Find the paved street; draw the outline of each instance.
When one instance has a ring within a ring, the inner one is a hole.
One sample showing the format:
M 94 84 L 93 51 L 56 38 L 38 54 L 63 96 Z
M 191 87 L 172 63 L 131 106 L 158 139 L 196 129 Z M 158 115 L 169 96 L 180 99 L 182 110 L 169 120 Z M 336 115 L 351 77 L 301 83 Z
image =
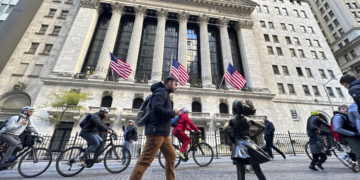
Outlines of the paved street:
M 360 174 L 353 173 L 352 171 L 344 166 L 336 159 L 332 157 L 323 165 L 325 171 L 314 172 L 308 169 L 308 165 L 310 161 L 305 155 L 300 155 L 296 156 L 287 156 L 287 160 L 283 160 L 280 156 L 276 156 L 274 161 L 261 165 L 268 180 L 303 180 L 308 179 L 315 180 L 332 180 L 347 179 L 351 180 L 360 179 Z M 178 180 L 232 180 L 236 179 L 235 166 L 233 165 L 228 157 L 222 157 L 219 159 L 215 159 L 211 165 L 203 168 L 198 166 L 193 162 L 182 163 L 176 170 L 176 175 Z M 100 164 L 90 169 L 86 169 L 75 177 L 67 179 L 79 179 L 94 180 L 111 179 L 127 180 L 135 163 L 136 159 L 134 159 L 127 170 L 119 174 L 111 174 L 106 171 L 102 164 Z M 156 158 L 151 167 L 146 172 L 143 179 L 146 180 L 160 180 L 164 179 L 164 170 L 159 165 Z M 65 179 L 57 173 L 53 162 L 48 171 L 35 179 L 42 179 L 46 180 L 55 179 Z M 18 173 L 17 168 L 13 170 L 0 172 L 0 179 L 12 180 L 23 179 Z M 248 173 L 246 176 L 248 180 L 253 180 L 257 179 L 254 173 Z

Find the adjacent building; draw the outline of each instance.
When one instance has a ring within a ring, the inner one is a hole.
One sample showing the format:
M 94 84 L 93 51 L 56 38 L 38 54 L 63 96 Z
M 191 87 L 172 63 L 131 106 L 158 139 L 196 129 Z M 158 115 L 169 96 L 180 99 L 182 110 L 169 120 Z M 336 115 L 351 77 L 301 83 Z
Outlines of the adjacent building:
M 317 0 L 315 1 L 308 1 L 311 8 L 325 38 L 334 55 L 336 60 L 340 67 L 342 71 L 346 71 L 351 74 L 353 74 L 360 78 L 360 9 L 360 0 Z
M 172 57 L 187 67 L 190 78 L 187 84 L 178 88 L 177 93 L 170 95 L 174 107 L 191 109 L 190 118 L 203 133 L 203 137 L 216 130 L 221 134 L 223 125 L 231 117 L 232 102 L 237 99 L 254 101 L 258 113 L 250 118 L 261 121 L 261 116 L 267 115 L 276 127 L 278 132 L 304 132 L 307 118 L 312 110 L 318 110 L 323 120 L 329 122 L 333 113 L 329 101 L 335 106 L 349 102 L 350 98 L 337 80 L 341 75 L 341 71 L 312 13 L 307 1 L 275 0 L 204 0 L 196 1 L 180 0 L 176 1 L 164 0 L 160 2 L 153 0 L 140 1 L 124 0 L 44 0 L 40 8 L 0 76 L 0 80 L 4 86 L 0 87 L 0 112 L 3 119 L 25 105 L 33 105 L 36 109 L 34 119 L 43 134 L 53 135 L 55 127 L 50 118 L 62 110 L 48 107 L 50 93 L 65 90 L 73 90 L 77 92 L 89 92 L 92 99 L 78 105 L 86 108 L 82 111 L 69 109 L 55 136 L 68 137 L 80 131 L 79 122 L 87 113 L 96 112 L 99 107 L 108 107 L 112 110 L 105 122 L 120 132 L 126 121 L 135 119 L 138 109 L 146 96 L 150 94 L 150 86 L 154 83 L 162 80 L 169 75 Z M 247 80 L 246 85 L 240 92 L 221 80 L 230 62 Z M 109 69 L 110 53 L 131 65 L 133 71 L 128 80 L 121 79 Z M 143 128 L 139 128 L 138 132 L 143 133 Z M 64 145 L 56 145 L 55 149 Z

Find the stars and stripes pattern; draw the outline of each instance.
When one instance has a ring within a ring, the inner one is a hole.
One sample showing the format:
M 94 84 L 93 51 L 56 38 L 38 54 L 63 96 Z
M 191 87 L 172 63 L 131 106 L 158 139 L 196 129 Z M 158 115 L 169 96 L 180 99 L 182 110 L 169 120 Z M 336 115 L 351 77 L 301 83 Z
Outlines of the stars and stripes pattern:
M 229 63 L 227 70 L 225 74 L 225 78 L 228 83 L 232 86 L 238 89 L 239 90 L 245 85 L 246 81 L 246 80 L 233 66 Z
M 111 58 L 110 68 L 118 75 L 122 78 L 127 80 L 132 71 L 130 65 L 114 56 L 111 52 L 110 54 Z
M 182 86 L 184 86 L 188 80 L 189 78 L 187 71 L 185 67 L 179 63 L 173 58 L 172 61 L 171 73 L 179 82 Z

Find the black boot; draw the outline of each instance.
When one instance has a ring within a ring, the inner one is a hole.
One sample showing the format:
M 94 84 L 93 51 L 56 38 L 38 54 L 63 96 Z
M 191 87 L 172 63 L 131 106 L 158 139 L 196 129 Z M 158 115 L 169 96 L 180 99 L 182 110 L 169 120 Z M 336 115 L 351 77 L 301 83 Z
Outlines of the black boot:
M 245 180 L 245 165 L 243 161 L 244 160 L 239 160 L 241 159 L 237 160 L 237 165 L 236 163 L 237 169 L 237 176 L 238 178 L 236 179 L 241 180 Z
M 284 159 L 286 159 L 286 157 L 284 153 L 282 152 L 281 154 Z
M 260 165 L 252 165 L 255 173 L 259 180 L 266 180 L 266 178 L 262 171 L 260 167 Z

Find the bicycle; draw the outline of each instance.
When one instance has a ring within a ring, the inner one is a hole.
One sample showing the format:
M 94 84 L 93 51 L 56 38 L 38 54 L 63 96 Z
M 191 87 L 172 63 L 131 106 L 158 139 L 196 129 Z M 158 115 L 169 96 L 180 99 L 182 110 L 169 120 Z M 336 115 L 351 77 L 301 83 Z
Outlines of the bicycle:
M 104 165 L 107 171 L 111 173 L 120 173 L 126 169 L 129 165 L 131 160 L 131 154 L 129 150 L 125 147 L 121 145 L 114 145 L 112 140 L 117 140 L 117 135 L 113 133 L 106 141 L 110 141 L 111 142 L 99 153 L 102 154 L 110 147 L 111 147 L 106 153 L 104 159 Z M 80 147 L 72 147 L 63 151 L 59 156 L 56 163 L 56 169 L 59 174 L 65 177 L 71 177 L 76 175 L 80 173 L 85 167 L 80 165 L 80 161 L 79 160 L 80 156 L 87 150 Z M 90 158 L 90 154 L 86 159 L 86 168 L 91 168 L 94 164 L 94 160 Z
M 332 140 L 332 143 L 334 148 L 333 148 L 329 151 L 336 156 L 334 157 L 338 157 L 338 155 L 337 155 L 335 150 L 340 151 L 338 152 L 343 152 L 344 150 L 342 149 L 344 149 L 341 144 L 336 141 Z M 305 151 L 307 155 L 310 159 L 311 161 L 312 159 L 312 155 L 310 149 L 310 142 L 308 141 L 305 145 Z M 324 141 L 325 147 L 327 144 L 326 137 L 322 137 L 322 140 Z
M 36 177 L 40 175 L 46 171 L 49 167 L 52 161 L 52 154 L 50 150 L 45 148 L 37 148 L 33 146 L 35 143 L 39 143 L 43 142 L 43 138 L 37 135 L 28 135 L 28 139 L 26 143 L 28 147 L 17 155 L 13 161 L 14 161 L 21 157 L 20 161 L 18 165 L 18 170 L 21 176 L 25 177 L 26 178 L 31 178 Z M 7 149 L 6 143 L 5 143 L 1 146 L 0 151 L 0 160 L 2 160 Z
M 209 144 L 200 142 L 201 134 L 198 132 L 191 132 L 190 135 L 191 140 L 190 144 L 190 148 L 185 152 L 185 156 L 186 155 L 191 151 L 193 152 L 193 158 L 196 164 L 202 167 L 208 166 L 212 161 L 214 156 L 213 151 L 213 150 Z M 186 159 L 182 159 L 180 155 L 177 152 L 181 146 L 181 144 L 179 141 L 179 145 L 172 144 L 176 153 L 175 168 L 178 167 L 181 161 L 187 162 L 189 160 L 187 156 L 186 157 Z M 158 159 L 161 167 L 165 169 L 165 159 L 160 151 L 158 155 Z

